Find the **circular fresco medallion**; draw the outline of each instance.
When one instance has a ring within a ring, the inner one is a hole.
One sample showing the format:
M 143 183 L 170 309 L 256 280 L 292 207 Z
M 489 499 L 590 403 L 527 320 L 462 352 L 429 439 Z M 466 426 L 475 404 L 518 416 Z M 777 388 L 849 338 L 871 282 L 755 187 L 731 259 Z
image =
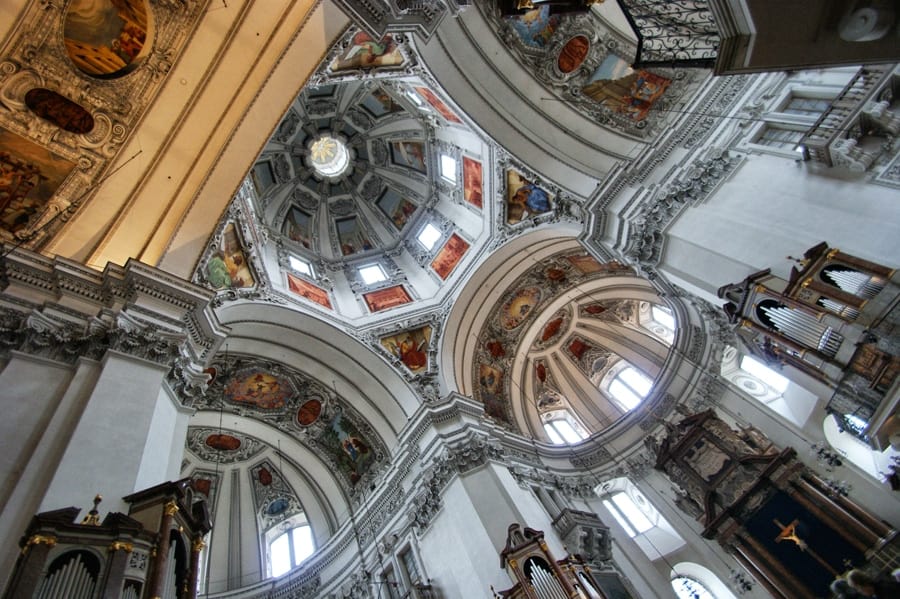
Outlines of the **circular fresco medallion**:
M 586 36 L 578 35 L 569 40 L 562 49 L 558 57 L 558 66 L 561 72 L 568 74 L 577 69 L 584 61 L 590 48 L 590 42 Z
M 316 399 L 310 399 L 303 403 L 298 410 L 297 415 L 298 424 L 302 426 L 308 426 L 314 423 L 320 416 L 322 406 L 320 401 Z
M 517 328 L 525 321 L 542 298 L 542 293 L 540 287 L 534 286 L 521 289 L 510 299 L 504 304 L 500 312 L 500 323 L 504 329 L 511 330 Z
M 241 445 L 241 440 L 233 436 L 225 434 L 213 434 L 208 436 L 205 441 L 206 445 L 216 450 L 229 451 L 233 451 L 239 449 Z
M 151 46 L 152 15 L 146 0 L 133 0 L 126 2 L 119 0 L 71 0 L 65 15 L 63 31 L 66 52 L 76 68 L 88 75 L 100 78 L 110 78 L 122 76 L 137 67 L 149 53 Z

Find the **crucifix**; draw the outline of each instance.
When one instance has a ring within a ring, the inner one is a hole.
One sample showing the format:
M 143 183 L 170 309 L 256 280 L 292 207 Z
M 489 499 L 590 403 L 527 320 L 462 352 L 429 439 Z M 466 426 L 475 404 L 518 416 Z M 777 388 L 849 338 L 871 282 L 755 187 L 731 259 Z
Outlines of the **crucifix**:
M 831 573 L 835 576 L 839 574 L 833 567 L 813 550 L 809 548 L 808 544 L 798 536 L 797 531 L 798 519 L 794 519 L 789 525 L 783 525 L 779 520 L 775 519 L 773 521 L 780 530 L 778 534 L 775 538 L 775 542 L 788 541 L 795 543 L 801 551 L 806 552 Z

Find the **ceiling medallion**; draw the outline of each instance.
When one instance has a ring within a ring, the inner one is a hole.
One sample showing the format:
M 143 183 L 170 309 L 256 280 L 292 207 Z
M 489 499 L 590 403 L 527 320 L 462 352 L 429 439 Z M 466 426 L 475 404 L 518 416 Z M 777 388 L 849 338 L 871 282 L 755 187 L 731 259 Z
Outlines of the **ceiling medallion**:
M 351 160 L 350 151 L 344 142 L 328 134 L 323 134 L 313 140 L 309 147 L 309 156 L 310 164 L 317 174 L 325 178 L 334 179 L 346 173 L 349 168 Z

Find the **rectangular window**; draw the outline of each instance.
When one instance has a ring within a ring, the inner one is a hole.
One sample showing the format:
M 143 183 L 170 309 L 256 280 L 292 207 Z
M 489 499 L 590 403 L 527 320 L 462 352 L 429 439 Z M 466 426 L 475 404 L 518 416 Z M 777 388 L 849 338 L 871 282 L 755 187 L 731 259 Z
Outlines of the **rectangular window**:
M 380 265 L 375 264 L 364 266 L 359 268 L 358 271 L 363 281 L 367 285 L 371 285 L 386 280 L 386 275 Z
M 449 182 L 454 183 L 457 181 L 457 164 L 454 158 L 445 154 L 441 154 L 440 166 L 441 170 L 441 176 Z
M 796 130 L 768 124 L 762 130 L 755 143 L 766 146 L 783 150 L 792 151 L 796 149 L 804 134 L 803 130 Z
M 390 599 L 400 599 L 400 588 L 393 568 L 386 568 L 383 573 L 382 583 L 386 591 L 381 595 Z
M 291 269 L 312 278 L 314 275 L 312 265 L 308 261 L 292 255 L 289 258 L 289 264 Z
M 431 223 L 427 223 L 420 232 L 417 237 L 417 239 L 424 248 L 430 251 L 441 237 L 440 230 Z
M 831 103 L 828 99 L 800 97 L 802 96 L 792 96 L 781 112 L 787 114 L 811 117 L 817 120 L 829 107 Z
M 399 555 L 401 565 L 408 581 L 411 586 L 421 582 L 421 578 L 416 560 L 411 549 L 407 548 Z

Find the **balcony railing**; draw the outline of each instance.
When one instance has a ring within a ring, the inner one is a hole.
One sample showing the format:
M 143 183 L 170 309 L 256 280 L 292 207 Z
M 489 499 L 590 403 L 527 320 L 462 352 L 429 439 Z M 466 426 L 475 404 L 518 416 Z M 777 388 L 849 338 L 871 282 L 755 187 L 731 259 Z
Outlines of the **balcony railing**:
M 635 60 L 633 64 L 634 68 L 659 67 L 693 67 L 712 68 L 716 59 L 720 40 L 720 34 L 707 0 L 616 0 L 637 37 L 638 46 Z
M 867 149 L 860 139 L 871 134 L 886 133 L 895 135 L 900 122 L 890 110 L 890 101 L 881 97 L 895 82 L 894 65 L 870 65 L 860 69 L 800 141 L 809 159 L 829 166 L 842 165 L 848 166 L 852 170 L 865 171 L 878 156 L 880 143 Z M 887 96 L 894 96 L 892 90 Z

